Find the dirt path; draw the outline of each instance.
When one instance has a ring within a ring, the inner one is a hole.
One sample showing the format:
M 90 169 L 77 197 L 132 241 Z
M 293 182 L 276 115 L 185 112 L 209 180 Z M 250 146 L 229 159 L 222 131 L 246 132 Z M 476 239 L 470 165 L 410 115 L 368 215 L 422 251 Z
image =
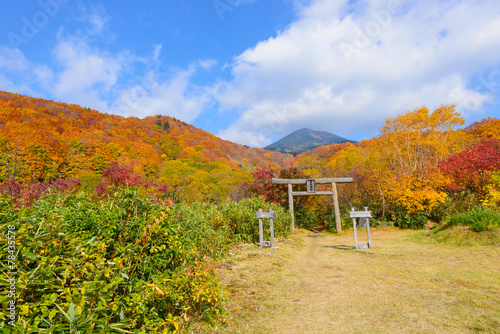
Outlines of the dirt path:
M 500 249 L 494 247 L 458 248 L 436 245 L 429 245 L 408 241 L 413 232 L 379 229 L 372 232 L 373 249 L 367 250 L 351 250 L 354 243 L 352 232 L 341 236 L 299 230 L 287 243 L 278 243 L 278 250 L 263 249 L 250 245 L 236 253 L 230 267 L 221 271 L 231 312 L 228 323 L 215 331 L 222 333 L 439 333 L 497 332 L 500 327 Z
M 331 249 L 326 248 L 333 245 L 332 235 L 317 234 L 308 234 L 304 241 L 303 249 L 291 263 L 287 271 L 283 272 L 283 276 L 280 284 L 283 295 L 289 302 L 281 306 L 283 310 L 275 309 L 271 314 L 287 328 L 292 329 L 296 333 L 317 333 L 329 328 L 334 328 L 336 314 L 335 310 L 340 307 L 337 290 L 341 288 L 346 288 L 339 285 L 348 282 L 349 269 L 337 266 L 330 256 L 325 256 Z M 282 317 L 288 314 L 293 317 Z

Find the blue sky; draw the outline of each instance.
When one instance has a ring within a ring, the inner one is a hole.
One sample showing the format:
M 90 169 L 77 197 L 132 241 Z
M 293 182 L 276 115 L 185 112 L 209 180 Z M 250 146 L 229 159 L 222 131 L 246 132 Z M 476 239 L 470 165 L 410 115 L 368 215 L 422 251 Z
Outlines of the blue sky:
M 487 117 L 500 117 L 500 7 L 496 0 L 472 1 L 377 0 L 365 1 L 345 0 L 152 0 L 134 1 L 29 0 L 21 2 L 6 2 L 0 16 L 0 90 L 82 105 L 104 112 L 137 117 L 159 114 L 175 117 L 231 141 L 256 147 L 265 146 L 293 131 L 305 127 L 334 133 L 353 140 L 367 139 L 376 136 L 385 119 L 422 106 L 433 109 L 442 104 L 454 103 L 468 123 Z

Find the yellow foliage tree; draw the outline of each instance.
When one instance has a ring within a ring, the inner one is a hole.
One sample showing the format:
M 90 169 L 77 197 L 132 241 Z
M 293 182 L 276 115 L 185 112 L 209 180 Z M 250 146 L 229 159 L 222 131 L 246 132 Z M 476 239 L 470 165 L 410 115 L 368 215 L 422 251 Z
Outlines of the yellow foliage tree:
M 331 177 L 348 175 L 356 166 L 361 165 L 365 165 L 366 160 L 364 151 L 361 147 L 357 147 L 349 142 L 348 146 L 341 150 L 337 152 L 326 162 L 325 167 L 326 175 L 331 176 Z
M 455 109 L 455 105 L 443 105 L 431 113 L 427 107 L 418 108 L 396 117 L 387 119 L 381 129 L 381 135 L 377 143 L 378 148 L 390 162 L 391 166 L 399 172 L 410 174 L 414 172 L 422 173 L 430 166 L 435 166 L 447 156 L 452 153 L 452 149 L 456 144 L 457 137 L 449 135 L 460 125 L 463 125 L 465 121 Z
M 460 125 L 464 125 L 464 120 L 455 109 L 455 105 L 443 105 L 431 112 L 425 107 L 415 109 L 394 118 L 388 119 L 380 130 L 382 135 L 375 141 L 373 149 L 379 155 L 372 158 L 384 160 L 378 163 L 372 160 L 375 165 L 383 166 L 385 161 L 389 168 L 390 175 L 386 175 L 383 182 L 378 182 L 379 191 L 383 199 L 411 214 L 419 212 L 428 212 L 446 200 L 446 194 L 440 190 L 447 182 L 437 169 L 437 164 L 447 156 L 457 152 L 463 145 L 464 137 L 456 134 L 455 129 Z
M 445 180 L 439 175 L 435 175 L 432 180 L 428 180 L 418 177 L 401 174 L 390 182 L 392 186 L 386 189 L 386 196 L 387 200 L 402 208 L 411 215 L 420 212 L 428 212 L 432 210 L 440 203 L 442 203 L 446 200 L 447 196 L 445 192 L 438 190 L 445 184 Z
M 482 203 L 486 206 L 496 207 L 496 208 L 500 207 L 500 171 L 497 171 L 492 175 L 491 180 L 491 184 L 487 186 L 487 190 L 488 192 L 485 201 Z
M 500 139 L 500 119 L 496 118 L 489 117 L 479 122 L 475 122 L 466 128 L 468 132 L 477 138 L 483 138 L 481 137 L 491 138 L 495 138 Z

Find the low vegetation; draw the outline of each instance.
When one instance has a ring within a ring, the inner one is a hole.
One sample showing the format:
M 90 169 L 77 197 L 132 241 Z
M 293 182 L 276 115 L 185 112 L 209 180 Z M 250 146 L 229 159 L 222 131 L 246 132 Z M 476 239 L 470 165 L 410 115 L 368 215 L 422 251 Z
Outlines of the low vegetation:
M 8 226 L 15 226 L 16 238 L 17 300 L 19 321 L 11 333 L 100 333 L 120 332 L 124 333 L 167 332 L 189 327 L 193 322 L 210 321 L 224 313 L 224 294 L 214 271 L 221 258 L 238 242 L 253 242 L 259 236 L 254 213 L 260 208 L 267 210 L 271 208 L 279 214 L 275 226 L 277 236 L 287 236 L 291 217 L 280 207 L 266 203 L 261 199 L 247 199 L 240 202 L 224 201 L 217 204 L 200 203 L 191 205 L 180 204 L 167 206 L 152 201 L 146 196 L 138 194 L 138 188 L 123 188 L 103 198 L 95 198 L 83 192 L 76 192 L 66 195 L 56 192 L 47 192 L 30 206 L 15 206 L 11 197 L 0 197 L 1 238 L 6 241 Z M 6 261 L 2 261 L 1 281 L 6 281 L 8 270 Z M 8 259 L 8 249 L 3 247 L 0 253 L 1 259 Z M 2 327 L 8 321 L 2 313 Z M 2 304 L 8 297 L 2 293 Z M 10 333 L 7 326 L 3 333 Z
M 449 226 L 469 226 L 473 231 L 478 232 L 492 230 L 500 226 L 500 212 L 494 210 L 490 208 L 479 207 L 470 211 L 453 215 L 449 220 L 447 224 Z

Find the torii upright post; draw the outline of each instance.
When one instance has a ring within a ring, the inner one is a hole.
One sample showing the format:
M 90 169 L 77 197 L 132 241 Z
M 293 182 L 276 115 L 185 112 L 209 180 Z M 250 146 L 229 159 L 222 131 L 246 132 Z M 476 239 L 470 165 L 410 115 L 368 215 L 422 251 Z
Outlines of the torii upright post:
M 272 178 L 272 184 L 287 184 L 288 186 L 289 209 L 292 216 L 292 220 L 291 231 L 294 232 L 295 227 L 294 212 L 293 195 L 332 195 L 333 200 L 337 234 L 342 234 L 337 188 L 337 183 L 349 183 L 353 182 L 353 178 L 347 177 L 349 178 L 329 178 L 307 179 L 284 179 Z M 332 183 L 332 191 L 316 191 L 315 185 L 316 183 L 321 184 Z M 294 192 L 292 185 L 294 184 L 307 184 L 308 191 L 298 191 Z
M 289 212 L 291 213 L 292 217 L 292 219 L 291 232 L 294 233 L 295 226 L 294 217 L 294 208 L 292 191 L 293 191 L 291 182 L 288 185 L 288 190 L 289 208 Z
M 336 225 L 336 229 L 338 234 L 342 233 L 341 229 L 341 224 L 339 207 L 338 198 L 337 187 L 335 182 L 332 182 L 332 193 L 334 206 L 334 210 Z

